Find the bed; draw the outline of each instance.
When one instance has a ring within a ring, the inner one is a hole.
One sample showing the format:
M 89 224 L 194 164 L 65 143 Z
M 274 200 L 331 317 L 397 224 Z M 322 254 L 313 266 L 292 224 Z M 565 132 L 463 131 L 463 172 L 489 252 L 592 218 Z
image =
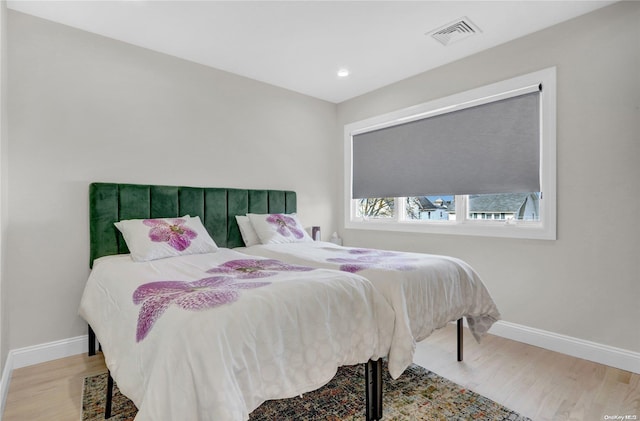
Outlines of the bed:
M 92 270 L 82 297 L 79 313 L 89 323 L 89 352 L 95 352 L 96 338 L 103 352 L 110 377 L 138 408 L 137 420 L 247 420 L 251 411 L 267 400 L 293 397 L 320 387 L 331 379 L 341 365 L 367 363 L 367 420 L 382 417 L 380 361 L 389 351 L 395 316 L 392 309 L 369 281 L 358 275 L 280 262 L 274 259 L 248 256 L 230 249 L 244 245 L 234 216 L 254 212 L 296 212 L 296 194 L 288 191 L 179 187 L 105 183 L 93 183 L 90 187 L 90 263 Z M 134 234 L 142 227 L 158 236 L 165 249 L 134 247 Z M 186 241 L 200 252 L 164 256 L 166 249 L 173 252 Z M 201 241 L 207 234 L 215 241 L 214 245 Z
M 389 372 L 396 379 L 413 361 L 416 343 L 426 338 L 435 330 L 453 321 L 458 321 L 458 360 L 462 361 L 462 317 L 466 318 L 469 329 L 478 342 L 494 323 L 500 319 L 500 314 L 488 290 L 474 269 L 465 262 L 454 257 L 363 248 L 345 247 L 328 242 L 314 241 L 303 233 L 297 237 L 292 230 L 288 236 L 274 234 L 270 226 L 277 217 L 273 215 L 250 214 L 239 219 L 245 240 L 250 246 L 236 249 L 246 254 L 277 259 L 294 264 L 331 269 L 360 274 L 369 279 L 388 301 L 396 313 L 394 334 L 388 358 Z M 300 224 L 296 218 L 284 215 L 289 225 L 295 226 Z

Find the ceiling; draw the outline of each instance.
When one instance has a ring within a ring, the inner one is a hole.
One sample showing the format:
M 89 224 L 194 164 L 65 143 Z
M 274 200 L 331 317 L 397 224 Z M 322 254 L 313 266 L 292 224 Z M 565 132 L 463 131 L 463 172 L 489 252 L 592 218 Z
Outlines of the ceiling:
M 7 0 L 9 8 L 139 46 L 251 78 L 331 102 L 338 103 L 395 82 L 600 8 L 615 2 L 602 0 L 537 1 L 278 1 L 53 1 Z M 464 17 L 480 29 L 472 36 L 443 45 L 429 35 L 433 31 Z M 343 78 L 337 76 L 337 70 L 347 68 L 351 75 Z

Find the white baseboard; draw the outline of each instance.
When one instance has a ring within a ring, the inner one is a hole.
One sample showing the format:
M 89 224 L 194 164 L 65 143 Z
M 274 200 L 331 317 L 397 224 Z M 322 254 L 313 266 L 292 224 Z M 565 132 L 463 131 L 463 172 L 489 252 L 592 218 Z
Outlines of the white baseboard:
M 10 383 L 12 371 L 13 361 L 11 353 L 9 353 L 7 357 L 0 382 L 0 421 L 3 415 Z
M 71 356 L 87 352 L 87 346 L 88 342 L 87 335 L 76 337 L 13 350 L 8 353 L 13 356 L 13 365 L 12 369 L 16 369 Z
M 609 346 L 576 338 L 538 329 L 503 321 L 498 321 L 490 328 L 489 333 L 498 336 L 525 343 L 572 356 L 640 374 L 640 353 Z
M 0 382 L 0 421 L 4 412 L 5 405 L 10 383 L 11 376 L 14 369 L 20 368 L 54 360 L 71 356 L 87 352 L 88 337 L 85 335 L 76 337 L 13 350 L 9 351 Z

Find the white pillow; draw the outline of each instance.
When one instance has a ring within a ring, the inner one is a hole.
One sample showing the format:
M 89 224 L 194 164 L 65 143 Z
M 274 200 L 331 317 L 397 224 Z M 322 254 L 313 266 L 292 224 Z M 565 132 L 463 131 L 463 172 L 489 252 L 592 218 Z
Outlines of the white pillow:
M 302 242 L 313 241 L 309 235 L 305 230 L 295 214 L 248 214 L 249 219 L 259 238 L 262 244 Z
M 119 221 L 114 224 L 122 234 L 134 261 L 146 261 L 175 256 L 215 252 L 218 248 L 203 225 L 199 217 L 191 217 L 187 215 L 181 218 L 140 219 Z
M 239 227 L 240 232 L 246 247 L 261 244 L 260 239 L 253 226 L 248 216 L 236 215 L 236 219 Z

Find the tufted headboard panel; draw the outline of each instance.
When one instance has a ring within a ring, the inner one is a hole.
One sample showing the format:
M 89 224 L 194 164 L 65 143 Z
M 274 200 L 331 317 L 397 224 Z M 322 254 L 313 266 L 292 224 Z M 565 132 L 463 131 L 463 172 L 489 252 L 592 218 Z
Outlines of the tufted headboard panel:
M 296 213 L 296 193 L 292 191 L 274 190 L 256 190 L 171 186 L 105 183 L 92 183 L 89 190 L 90 232 L 90 267 L 96 258 L 109 255 L 129 253 L 123 238 L 113 224 L 119 220 L 134 219 L 176 217 L 187 215 L 200 217 L 204 225 L 218 246 L 231 248 L 244 246 L 235 216 L 250 213 Z

